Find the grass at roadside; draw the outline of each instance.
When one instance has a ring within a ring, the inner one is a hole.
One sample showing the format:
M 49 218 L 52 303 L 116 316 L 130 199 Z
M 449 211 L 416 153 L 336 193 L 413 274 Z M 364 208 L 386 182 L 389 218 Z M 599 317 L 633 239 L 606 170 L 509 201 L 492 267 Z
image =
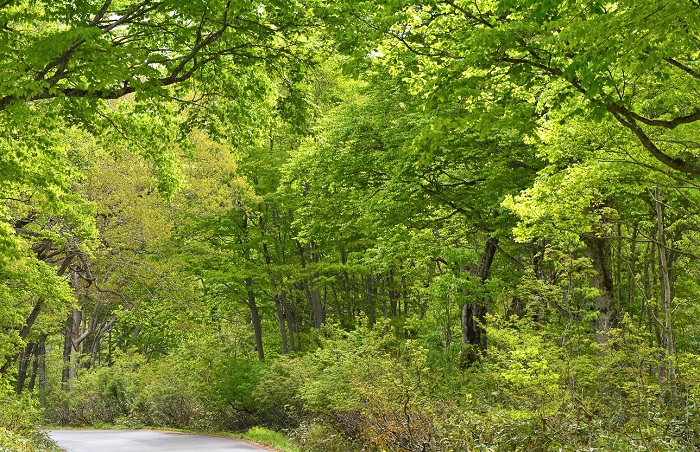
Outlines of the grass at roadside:
M 293 444 L 285 435 L 262 427 L 253 427 L 240 437 L 242 438 L 271 447 L 279 451 L 286 452 L 301 452 L 301 448 Z

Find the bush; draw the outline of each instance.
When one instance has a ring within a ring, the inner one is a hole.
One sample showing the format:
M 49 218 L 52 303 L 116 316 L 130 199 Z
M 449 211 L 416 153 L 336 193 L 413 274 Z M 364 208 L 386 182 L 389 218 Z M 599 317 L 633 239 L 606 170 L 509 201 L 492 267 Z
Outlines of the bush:
M 204 410 L 202 405 L 189 390 L 185 383 L 171 375 L 162 375 L 162 379 L 152 381 L 143 388 L 138 406 L 134 413 L 145 423 L 154 426 L 165 426 L 181 428 L 194 427 L 202 417 Z M 210 426 L 200 424 L 203 430 L 208 430 Z
M 310 452 L 359 452 L 364 450 L 357 440 L 353 440 L 337 430 L 332 426 L 328 424 L 315 422 L 316 423 L 303 424 L 295 431 L 296 437 L 296 441 L 302 446 L 302 450 Z
M 50 421 L 63 425 L 81 426 L 88 425 L 113 424 L 118 418 L 129 414 L 140 391 L 140 382 L 136 375 L 131 369 L 114 366 L 110 368 L 95 368 L 86 372 L 74 381 L 70 382 L 68 390 L 55 390 L 50 394 L 49 401 L 50 408 L 47 412 L 47 417 Z
M 40 411 L 35 401 L 27 397 L 18 397 L 5 388 L 0 393 L 0 435 L 0 452 L 52 452 L 61 450 L 43 433 L 38 428 L 40 417 Z
M 35 401 L 27 397 L 18 397 L 8 391 L 5 393 L 0 393 L 0 423 L 0 427 L 7 431 L 12 432 L 25 433 L 34 431 L 40 419 L 40 412 Z
M 256 391 L 260 400 L 292 408 L 298 416 L 307 418 L 307 422 L 297 429 L 297 435 L 306 450 L 352 450 L 363 447 L 373 450 L 422 450 L 435 442 L 432 408 L 427 393 L 431 387 L 427 374 L 427 351 L 416 341 L 400 341 L 380 327 L 347 332 L 328 326 L 319 349 L 304 356 L 282 359 L 265 372 Z M 269 394 L 267 388 L 279 388 Z
M 251 439 L 282 440 L 269 430 L 250 427 L 258 425 L 280 431 L 292 431 L 304 450 L 329 452 L 363 450 L 426 451 L 499 450 L 693 450 L 698 433 L 695 402 L 698 394 L 700 359 L 689 353 L 679 356 L 679 369 L 684 379 L 679 382 L 678 392 L 686 397 L 670 405 L 654 373 L 648 371 L 658 359 L 658 349 L 649 346 L 648 334 L 625 324 L 623 329 L 611 331 L 609 343 L 598 350 L 584 334 L 577 338 L 572 328 L 564 343 L 552 340 L 551 328 L 526 317 L 505 320 L 493 317 L 488 321 L 489 349 L 485 355 L 470 347 L 455 347 L 455 363 L 439 362 L 435 348 L 444 346 L 432 336 L 415 334 L 408 340 L 387 323 L 346 332 L 329 324 L 318 334 L 319 348 L 302 355 L 283 356 L 261 364 L 253 358 L 235 358 L 203 339 L 151 363 L 123 363 L 85 373 L 71 386 L 73 390 L 53 396 L 53 414 L 71 424 L 107 422 L 128 426 L 152 425 L 209 430 L 247 431 Z M 16 429 L 23 418 L 13 421 L 19 410 L 8 406 L 4 423 Z

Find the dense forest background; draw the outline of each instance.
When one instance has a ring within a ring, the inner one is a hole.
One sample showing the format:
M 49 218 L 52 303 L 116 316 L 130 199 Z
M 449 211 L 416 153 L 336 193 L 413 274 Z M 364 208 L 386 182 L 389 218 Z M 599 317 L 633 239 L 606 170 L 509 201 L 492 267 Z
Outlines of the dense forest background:
M 695 450 L 700 444 L 697 400 L 700 395 L 700 4 L 692 0 L 551 1 L 547 0 L 312 1 L 175 0 L 7 0 L 0 3 L 0 450 L 51 450 L 35 425 L 162 426 L 211 431 L 244 431 L 257 426 L 285 433 L 304 451 L 617 450 Z

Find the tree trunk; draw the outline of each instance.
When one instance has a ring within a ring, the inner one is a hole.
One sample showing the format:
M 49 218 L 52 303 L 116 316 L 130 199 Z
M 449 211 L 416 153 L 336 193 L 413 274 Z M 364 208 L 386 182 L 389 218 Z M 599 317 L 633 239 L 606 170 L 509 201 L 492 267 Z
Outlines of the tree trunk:
M 396 317 L 398 313 L 399 309 L 399 304 L 398 306 L 400 296 L 395 281 L 395 270 L 393 267 L 388 274 L 388 292 L 390 304 L 390 313 L 392 317 Z
M 374 326 L 376 323 L 375 302 L 373 294 L 373 286 L 372 281 L 373 279 L 371 275 L 367 275 L 365 278 L 366 304 L 366 312 L 370 326 Z
M 353 322 L 355 314 L 356 298 L 356 290 L 354 280 L 352 282 L 346 266 L 347 262 L 347 253 L 343 251 L 341 254 L 341 262 L 343 265 L 343 291 L 345 292 L 347 299 L 346 309 L 343 316 L 351 323 Z
M 657 220 L 657 243 L 661 306 L 662 315 L 661 324 L 660 346 L 665 351 L 665 356 L 659 368 L 659 375 L 660 379 L 665 379 L 668 385 L 669 394 L 671 403 L 674 403 L 676 397 L 675 390 L 675 365 L 674 361 L 675 351 L 675 347 L 674 328 L 672 316 L 673 312 L 672 299 L 672 283 L 671 285 L 669 258 L 666 245 L 666 237 L 664 221 L 664 204 L 660 199 L 662 195 L 657 187 L 655 191 L 655 205 Z
M 39 341 L 39 348 L 38 352 L 39 364 L 39 396 L 40 406 L 45 409 L 46 405 L 46 349 L 45 347 L 46 335 L 42 335 Z
M 39 343 L 36 343 L 34 350 L 34 355 L 32 361 L 32 366 L 30 374 L 30 380 L 27 388 L 30 393 L 33 392 L 36 385 L 36 381 L 38 372 L 39 362 L 39 353 L 40 349 Z
M 275 294 L 274 297 L 276 311 L 278 319 L 279 332 L 281 341 L 280 346 L 280 354 L 284 355 L 288 353 L 285 313 L 284 312 L 281 301 L 281 295 Z
M 254 291 L 252 290 L 253 282 L 251 278 L 245 278 L 245 285 L 247 289 L 247 303 L 250 311 L 251 321 L 254 331 L 255 341 L 255 345 L 259 360 L 264 362 L 264 354 L 262 338 L 262 331 L 258 308 L 256 304 Z
M 506 314 L 506 318 L 515 317 L 522 317 L 524 311 L 526 306 L 524 300 L 519 297 L 513 297 L 509 308 Z
M 295 318 L 292 304 L 288 301 L 290 300 L 287 296 L 287 292 L 283 290 L 281 294 L 281 300 L 282 306 L 285 316 L 287 323 L 287 329 L 289 337 L 289 346 L 292 350 L 296 350 L 295 343 L 294 333 L 295 327 Z M 282 282 L 282 278 L 280 275 L 280 282 Z M 299 349 L 301 345 L 299 340 Z
M 592 326 L 594 327 L 597 344 L 604 344 L 607 340 L 610 329 L 617 327 L 619 320 L 614 297 L 611 258 L 611 243 L 609 239 L 604 237 L 599 237 L 592 233 L 585 233 L 581 238 L 586 247 L 584 254 L 590 259 L 594 272 L 589 278 L 589 284 L 599 291 L 593 300 L 594 308 L 598 315 Z
M 61 380 L 63 389 L 69 388 L 67 384 L 70 379 L 71 374 L 70 367 L 71 369 L 72 343 L 71 336 L 72 324 L 72 320 L 74 316 L 70 315 L 67 320 L 64 332 L 63 355 L 62 379 Z
M 409 306 L 408 299 L 409 299 L 408 294 L 408 290 L 405 275 L 402 275 L 401 282 L 402 291 L 403 307 L 403 315 L 407 317 L 408 315 L 408 304 Z
M 475 299 L 467 302 L 462 306 L 461 321 L 462 343 L 477 346 L 484 353 L 487 348 L 487 335 L 484 327 L 486 324 L 486 316 L 488 309 L 484 300 Z M 483 285 L 488 277 L 491 266 L 497 249 L 498 238 L 489 238 L 485 245 L 484 251 L 473 273 Z
M 630 244 L 629 259 L 627 277 L 627 281 L 628 289 L 627 296 L 628 310 L 634 303 L 636 284 L 636 268 L 637 262 L 636 249 L 638 230 L 638 226 L 634 225 L 632 233 L 632 236 Z M 640 312 L 644 312 L 642 308 Z
M 323 308 L 319 291 L 317 287 L 316 280 L 319 275 L 314 273 L 308 285 L 307 294 L 311 308 L 313 325 L 315 329 L 319 329 L 325 321 L 325 312 Z
M 263 250 L 264 256 L 268 270 L 271 288 L 272 290 L 279 326 L 279 330 L 281 339 L 280 354 L 287 354 L 287 338 L 285 316 L 285 311 L 282 302 L 282 298 L 285 297 L 284 290 L 278 291 L 277 280 L 272 268 L 272 261 L 267 244 L 263 242 Z
M 19 360 L 19 365 L 17 377 L 16 382 L 16 386 L 15 390 L 18 395 L 22 393 L 31 361 L 32 363 L 32 358 L 36 353 L 35 349 L 37 344 L 33 342 L 27 342 L 25 349 L 21 354 Z
M 326 320 L 326 315 L 317 285 L 318 273 L 314 273 L 309 284 L 311 308 L 312 308 L 313 322 L 314 328 L 319 329 Z M 318 264 L 319 258 L 317 246 L 315 242 L 311 242 L 311 258 L 313 264 Z

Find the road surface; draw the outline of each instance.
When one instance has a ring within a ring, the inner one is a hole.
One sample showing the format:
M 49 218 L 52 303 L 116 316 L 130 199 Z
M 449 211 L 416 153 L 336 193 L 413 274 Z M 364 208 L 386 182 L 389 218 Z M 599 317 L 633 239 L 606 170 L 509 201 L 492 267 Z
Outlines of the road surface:
M 165 452 L 188 451 L 224 452 L 254 452 L 269 451 L 245 441 L 213 436 L 154 431 L 148 430 L 48 430 L 48 434 L 64 451 L 71 452 Z

